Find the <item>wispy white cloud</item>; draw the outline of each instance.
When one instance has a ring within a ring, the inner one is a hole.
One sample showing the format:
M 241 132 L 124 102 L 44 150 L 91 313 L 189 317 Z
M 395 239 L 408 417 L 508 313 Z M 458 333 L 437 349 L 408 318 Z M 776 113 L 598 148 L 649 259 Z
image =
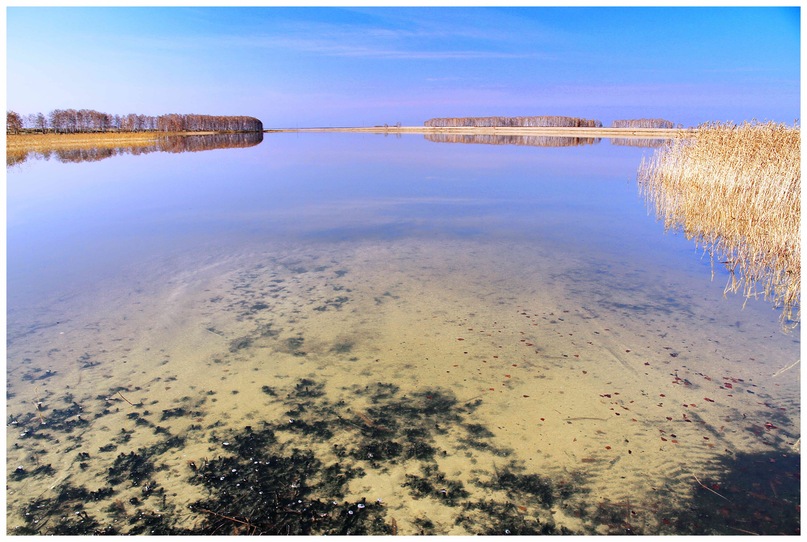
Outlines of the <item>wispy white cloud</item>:
M 433 35 L 426 36 L 409 32 L 399 32 L 380 30 L 369 32 L 355 32 L 339 28 L 330 28 L 329 31 L 266 34 L 247 36 L 227 36 L 218 38 L 219 45 L 244 49 L 270 49 L 304 53 L 323 56 L 380 59 L 407 60 L 516 59 L 543 57 L 549 56 L 536 51 L 472 47 L 458 48 L 444 45 L 444 43 L 454 43 L 450 38 L 435 40 Z
M 558 36 L 559 32 L 499 11 L 485 12 L 485 19 L 478 19 L 479 12 L 463 10 L 371 9 L 347 10 L 359 13 L 362 17 L 345 19 L 337 14 L 342 10 L 335 10 L 331 20 L 317 19 L 298 12 L 266 10 L 261 24 L 254 24 L 248 32 L 234 32 L 232 28 L 221 28 L 214 32 L 195 32 L 191 29 L 173 34 L 151 35 L 147 32 L 103 37 L 104 29 L 98 30 L 98 39 L 104 37 L 127 43 L 132 51 L 142 46 L 145 50 L 180 51 L 228 49 L 238 51 L 263 50 L 331 57 L 408 60 L 516 59 L 545 57 L 560 44 L 573 42 L 570 36 Z
M 437 43 L 430 43 L 426 40 L 403 40 L 386 37 L 381 32 L 358 36 L 348 32 L 339 31 L 328 34 L 321 33 L 259 34 L 247 36 L 238 35 L 157 37 L 143 37 L 134 35 L 117 37 L 116 41 L 134 54 L 146 55 L 157 50 L 163 54 L 229 50 L 244 51 L 257 50 L 274 51 L 287 54 L 296 53 L 335 58 L 360 58 L 386 60 L 486 60 L 501 59 L 549 59 L 555 55 L 533 50 L 519 50 L 446 47 Z

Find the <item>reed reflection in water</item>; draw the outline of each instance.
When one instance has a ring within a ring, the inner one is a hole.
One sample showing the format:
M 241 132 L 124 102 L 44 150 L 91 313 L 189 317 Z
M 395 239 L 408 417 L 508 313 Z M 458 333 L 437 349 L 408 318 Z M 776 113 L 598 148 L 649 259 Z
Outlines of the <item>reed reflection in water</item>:
M 117 142 L 111 145 L 101 145 L 94 143 L 79 147 L 58 147 L 11 149 L 7 150 L 7 167 L 21 164 L 29 159 L 54 160 L 63 163 L 94 162 L 120 155 L 138 155 L 156 152 L 168 152 L 173 153 L 194 152 L 230 148 L 246 148 L 260 144 L 263 140 L 263 132 L 245 132 L 241 133 L 232 133 L 180 135 L 166 135 L 146 143 L 140 142 L 133 143 Z

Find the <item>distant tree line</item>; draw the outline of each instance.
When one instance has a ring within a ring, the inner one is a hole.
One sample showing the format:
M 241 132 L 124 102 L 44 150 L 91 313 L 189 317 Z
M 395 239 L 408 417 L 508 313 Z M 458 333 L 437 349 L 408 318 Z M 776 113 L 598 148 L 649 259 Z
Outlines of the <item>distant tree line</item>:
M 657 118 L 655 119 L 636 119 L 616 120 L 612 121 L 612 128 L 649 128 L 670 129 L 674 128 L 673 122 L 666 120 Z
M 13 111 L 7 111 L 7 134 L 14 134 L 22 132 L 78 133 L 109 132 L 121 131 L 126 132 L 169 132 L 192 131 L 241 132 L 263 131 L 262 122 L 257 118 L 246 116 L 219 116 L 192 114 L 170 114 L 155 116 L 132 114 L 116 115 L 85 109 L 55 109 L 47 115 L 39 113 L 22 116 Z
M 511 117 L 491 116 L 489 117 L 465 117 L 433 118 L 423 122 L 426 127 L 602 127 L 602 122 L 598 120 L 590 120 L 581 118 L 564 116 L 525 116 Z

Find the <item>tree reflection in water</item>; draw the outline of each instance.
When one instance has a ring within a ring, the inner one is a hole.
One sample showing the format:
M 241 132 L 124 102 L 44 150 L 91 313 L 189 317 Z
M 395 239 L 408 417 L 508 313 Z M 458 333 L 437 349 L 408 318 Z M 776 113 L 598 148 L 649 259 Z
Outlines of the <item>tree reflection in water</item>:
M 156 152 L 168 152 L 175 153 L 204 151 L 217 149 L 250 147 L 260 144 L 263 140 L 263 132 L 244 132 L 242 133 L 232 133 L 177 135 L 170 135 L 159 137 L 147 145 L 122 143 L 112 146 L 94 146 L 90 145 L 78 148 L 67 148 L 10 150 L 7 154 L 7 166 L 18 165 L 30 159 L 56 160 L 63 163 L 93 162 L 124 154 L 138 155 Z

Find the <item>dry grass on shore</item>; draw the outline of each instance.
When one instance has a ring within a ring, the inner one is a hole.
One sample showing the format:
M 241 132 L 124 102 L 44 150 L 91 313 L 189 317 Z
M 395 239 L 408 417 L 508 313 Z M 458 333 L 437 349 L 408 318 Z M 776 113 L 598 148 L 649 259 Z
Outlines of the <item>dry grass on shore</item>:
M 649 205 L 664 222 L 666 229 L 679 230 L 721 260 L 732 273 L 725 290 L 736 292 L 741 288 L 747 297 L 762 296 L 783 308 L 782 321 L 799 322 L 800 317 L 800 130 L 798 126 L 757 122 L 741 124 L 709 124 L 699 127 L 694 136 L 676 138 L 671 144 L 656 151 L 652 158 L 642 161 L 638 174 L 639 185 Z

